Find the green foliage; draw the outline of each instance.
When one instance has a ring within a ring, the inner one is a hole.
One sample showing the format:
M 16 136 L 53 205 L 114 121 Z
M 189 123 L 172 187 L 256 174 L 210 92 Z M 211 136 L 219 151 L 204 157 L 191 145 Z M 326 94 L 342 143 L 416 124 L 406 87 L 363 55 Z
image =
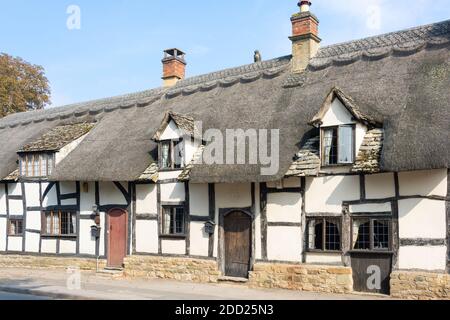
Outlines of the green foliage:
M 37 65 L 33 65 L 20 58 L 11 56 L 6 54 L 0 53 L 0 118 L 12 113 L 41 109 L 50 103 L 50 88 L 43 67 Z

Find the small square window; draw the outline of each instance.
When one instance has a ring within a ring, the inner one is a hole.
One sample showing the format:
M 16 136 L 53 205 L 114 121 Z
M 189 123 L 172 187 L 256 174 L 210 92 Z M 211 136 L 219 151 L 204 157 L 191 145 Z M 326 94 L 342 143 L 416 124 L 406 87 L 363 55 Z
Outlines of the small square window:
M 323 128 L 322 133 L 322 161 L 323 165 L 328 166 L 343 164 L 352 164 L 354 161 L 355 148 L 354 129 L 354 125 L 344 125 L 335 127 Z
M 185 235 L 185 212 L 183 207 L 177 206 L 163 206 L 162 233 L 164 235 Z
M 358 218 L 353 220 L 353 248 L 356 250 L 390 250 L 391 230 L 391 219 Z
M 319 218 L 315 219 L 308 219 L 308 250 L 333 251 L 341 251 L 341 225 L 339 219 L 327 218 Z
M 44 212 L 43 215 L 44 220 L 42 233 L 45 235 L 54 236 L 69 236 L 76 235 L 76 213 L 73 212 L 55 211 Z
M 9 220 L 8 229 L 8 235 L 11 236 L 19 236 L 23 235 L 23 219 L 11 219 Z
M 185 149 L 183 140 L 178 141 L 172 140 L 164 141 L 160 142 L 160 169 L 164 170 L 165 169 L 180 169 L 184 167 L 185 163 Z

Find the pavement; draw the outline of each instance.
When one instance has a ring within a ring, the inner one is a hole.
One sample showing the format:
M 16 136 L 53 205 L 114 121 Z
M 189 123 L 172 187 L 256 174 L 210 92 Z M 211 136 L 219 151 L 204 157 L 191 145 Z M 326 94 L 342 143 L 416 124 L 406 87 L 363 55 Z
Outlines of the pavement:
M 388 297 L 373 295 L 362 295 L 350 294 L 346 295 L 328 294 L 272 289 L 251 289 L 242 284 L 231 284 L 227 283 L 213 284 L 200 284 L 157 279 L 153 280 L 133 279 L 89 272 L 74 273 L 63 270 L 48 270 L 3 268 L 0 273 L 0 300 L 60 299 L 81 300 L 214 300 L 370 300 L 389 299 Z

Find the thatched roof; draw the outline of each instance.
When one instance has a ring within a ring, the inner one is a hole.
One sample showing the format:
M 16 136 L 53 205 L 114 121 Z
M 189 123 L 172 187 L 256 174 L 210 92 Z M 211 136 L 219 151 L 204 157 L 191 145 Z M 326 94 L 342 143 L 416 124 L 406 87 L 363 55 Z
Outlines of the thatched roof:
M 83 136 L 89 132 L 95 125 L 91 123 L 79 123 L 77 124 L 72 124 L 68 125 L 58 126 L 52 129 L 44 134 L 38 139 L 22 147 L 19 151 L 19 153 L 33 152 L 52 151 L 58 151 L 65 146 Z
M 90 133 L 56 168 L 51 180 L 68 180 L 130 181 L 138 179 L 157 159 L 157 147 L 152 138 L 161 125 L 167 110 L 203 122 L 203 129 L 216 128 L 223 131 L 228 128 L 280 129 L 280 163 L 278 173 L 271 176 L 260 176 L 260 165 L 194 165 L 189 174 L 192 182 L 228 182 L 277 180 L 284 176 L 295 160 L 295 156 L 303 146 L 304 136 L 312 129 L 308 123 L 318 112 L 333 87 L 338 87 L 351 99 L 361 113 L 384 126 L 384 144 L 380 161 L 380 171 L 399 171 L 448 167 L 450 79 L 450 21 L 409 30 L 322 48 L 304 73 L 290 74 L 290 56 L 217 72 L 180 81 L 176 86 L 168 89 L 161 88 L 134 94 L 46 110 L 13 115 L 0 120 L 0 139 L 5 142 L 0 147 L 0 176 L 6 176 L 16 169 L 17 151 L 53 128 L 63 124 L 98 121 Z

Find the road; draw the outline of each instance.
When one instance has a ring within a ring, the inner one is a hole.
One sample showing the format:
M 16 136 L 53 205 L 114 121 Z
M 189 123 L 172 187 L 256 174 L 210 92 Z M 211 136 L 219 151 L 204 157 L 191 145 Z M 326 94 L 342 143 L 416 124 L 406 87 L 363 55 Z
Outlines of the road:
M 27 300 L 51 300 L 51 298 L 47 297 L 38 296 L 19 294 L 14 293 L 2 292 L 0 290 L 0 301 L 7 301 L 22 300 L 20 301 Z

